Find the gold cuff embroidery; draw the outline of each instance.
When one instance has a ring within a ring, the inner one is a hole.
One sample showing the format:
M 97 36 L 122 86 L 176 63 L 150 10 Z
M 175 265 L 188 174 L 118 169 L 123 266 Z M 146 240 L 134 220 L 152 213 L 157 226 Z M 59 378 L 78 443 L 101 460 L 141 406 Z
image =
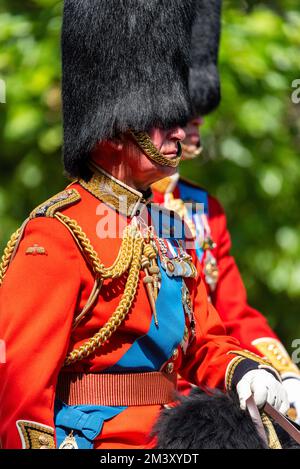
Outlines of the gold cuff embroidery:
M 236 367 L 245 359 L 250 359 L 262 365 L 270 367 L 271 364 L 266 360 L 259 356 L 253 353 L 246 350 L 239 350 L 235 351 L 231 351 L 226 354 L 233 354 L 237 356 L 229 363 L 229 364 L 226 371 L 225 379 L 225 383 L 226 389 L 231 389 L 232 384 L 232 380 Z
M 16 423 L 20 436 L 22 443 L 22 449 L 55 449 L 54 430 L 53 428 L 36 422 L 23 420 L 18 420 Z
M 272 338 L 261 338 L 253 341 L 252 343 L 266 359 L 268 359 L 271 364 L 281 375 L 285 373 L 292 373 L 300 376 L 300 370 L 292 361 L 283 345 L 277 340 Z
M 262 365 L 267 366 L 272 366 L 272 363 L 267 359 L 257 355 L 254 353 L 247 350 L 239 350 L 235 351 L 231 351 L 227 353 L 230 354 L 234 354 L 238 356 L 253 360 L 254 361 Z
M 226 390 L 230 390 L 232 386 L 232 382 L 233 376 L 237 366 L 245 359 L 242 357 L 238 357 L 238 356 L 234 358 L 233 359 L 229 364 L 226 371 L 225 378 L 225 384 Z

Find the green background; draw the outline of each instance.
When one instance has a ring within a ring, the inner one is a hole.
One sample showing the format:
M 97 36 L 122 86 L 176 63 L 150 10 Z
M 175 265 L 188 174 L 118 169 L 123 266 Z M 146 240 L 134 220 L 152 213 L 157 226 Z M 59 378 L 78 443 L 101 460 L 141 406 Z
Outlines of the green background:
M 224 1 L 223 32 L 220 63 L 223 87 L 223 101 L 218 111 L 206 119 L 202 132 L 206 151 L 201 160 L 183 164 L 183 173 L 201 184 L 220 199 L 226 210 L 233 241 L 233 249 L 248 290 L 250 303 L 264 312 L 291 352 L 291 340 L 300 337 L 299 301 L 300 297 L 300 226 L 299 211 L 300 189 L 300 104 L 292 103 L 293 81 L 300 78 L 300 10 L 298 0 L 248 2 Z M 60 46 L 59 42 L 62 3 L 54 0 L 2 0 L 0 10 L 0 77 L 7 84 L 6 104 L 0 104 L 0 244 L 1 251 L 10 235 L 33 208 L 65 185 L 61 163 L 60 62 Z

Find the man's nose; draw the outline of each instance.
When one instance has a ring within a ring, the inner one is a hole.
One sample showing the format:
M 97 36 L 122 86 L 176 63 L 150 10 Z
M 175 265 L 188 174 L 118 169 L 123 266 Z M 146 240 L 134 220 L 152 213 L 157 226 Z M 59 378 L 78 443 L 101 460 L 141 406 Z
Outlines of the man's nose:
M 167 138 L 170 140 L 182 141 L 185 139 L 186 135 L 184 129 L 178 126 L 172 129 L 168 132 Z

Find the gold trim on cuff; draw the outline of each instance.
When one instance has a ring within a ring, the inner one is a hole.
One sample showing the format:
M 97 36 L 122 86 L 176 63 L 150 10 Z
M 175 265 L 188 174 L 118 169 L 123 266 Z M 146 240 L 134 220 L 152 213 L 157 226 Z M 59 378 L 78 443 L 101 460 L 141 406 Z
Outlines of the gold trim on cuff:
M 232 382 L 233 376 L 237 366 L 245 359 L 242 357 L 236 356 L 238 357 L 234 357 L 233 360 L 231 360 L 227 367 L 225 377 L 225 384 L 226 390 L 231 390 L 232 386 Z
M 271 362 L 269 360 L 262 357 L 254 353 L 247 350 L 239 350 L 235 351 L 231 351 L 227 353 L 230 354 L 234 354 L 238 356 L 253 360 L 254 361 L 262 365 L 267 366 L 272 366 Z
M 226 354 L 233 354 L 237 356 L 229 363 L 229 364 L 226 371 L 225 380 L 226 389 L 231 389 L 232 381 L 233 376 L 236 368 L 244 359 L 249 359 L 258 363 L 261 365 L 269 367 L 271 366 L 270 362 L 255 354 L 246 350 L 234 350 L 236 351 L 231 351 Z

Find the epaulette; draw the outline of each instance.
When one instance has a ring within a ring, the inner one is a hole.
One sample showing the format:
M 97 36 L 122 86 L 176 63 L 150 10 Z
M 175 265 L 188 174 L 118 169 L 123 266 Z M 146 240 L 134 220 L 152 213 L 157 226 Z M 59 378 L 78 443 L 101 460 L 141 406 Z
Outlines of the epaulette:
M 32 219 L 40 217 L 54 217 L 56 212 L 69 206 L 81 200 L 80 194 L 74 188 L 69 188 L 52 197 L 33 210 L 28 218 L 24 222 L 20 228 L 13 234 L 8 242 L 3 255 L 0 261 L 0 286 L 2 285 L 5 274 L 16 253 L 23 236 L 27 223 Z
M 69 206 L 81 200 L 81 197 L 78 191 L 72 188 L 69 188 L 53 196 L 41 204 L 30 213 L 29 219 L 41 217 L 54 217 L 56 212 Z

